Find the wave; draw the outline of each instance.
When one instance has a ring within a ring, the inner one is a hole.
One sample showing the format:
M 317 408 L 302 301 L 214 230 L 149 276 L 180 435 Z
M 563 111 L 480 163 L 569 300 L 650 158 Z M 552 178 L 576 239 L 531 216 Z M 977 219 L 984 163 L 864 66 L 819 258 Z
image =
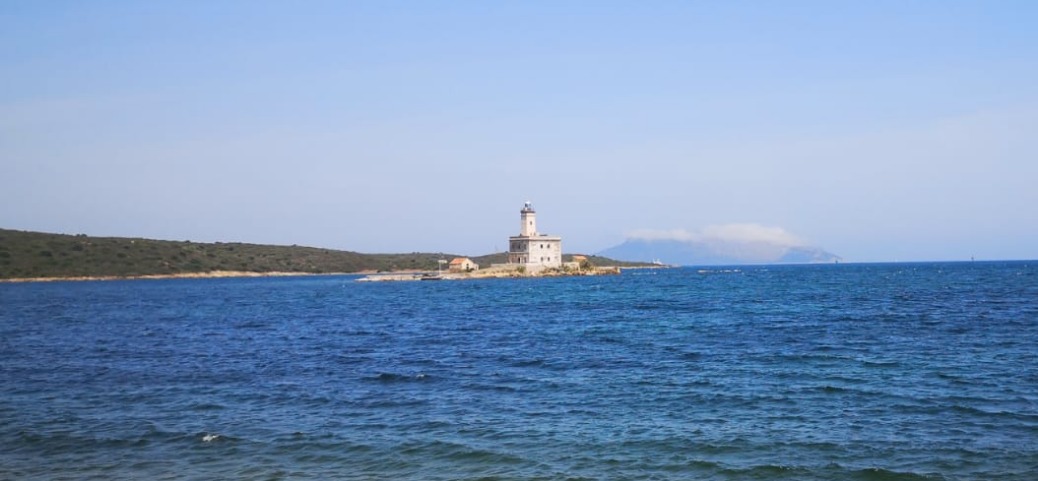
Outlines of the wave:
M 509 366 L 518 368 L 539 367 L 546 367 L 550 364 L 546 359 L 542 358 L 515 359 L 507 358 L 502 358 Z
M 479 391 L 485 391 L 505 393 L 515 393 L 523 391 L 523 389 L 509 384 L 471 383 L 467 383 L 463 385 L 464 388 Z
M 851 472 L 852 479 L 864 481 L 927 481 L 946 480 L 945 476 L 938 474 L 922 474 L 918 473 L 897 471 L 874 467 L 870 468 L 861 469 Z
M 755 480 L 794 479 L 804 479 L 813 474 L 811 470 L 805 467 L 774 464 L 766 464 L 742 468 L 725 468 L 720 470 L 720 474 L 726 478 L 748 479 Z
M 868 368 L 883 369 L 892 369 L 902 367 L 902 363 L 895 361 L 883 361 L 875 360 L 859 359 L 858 362 L 862 365 Z
M 935 473 L 919 473 L 874 467 L 866 468 L 849 468 L 834 464 L 822 467 L 817 467 L 781 464 L 761 464 L 747 467 L 725 467 L 717 472 L 725 479 L 740 479 L 768 481 L 781 479 L 798 480 L 832 480 L 836 479 L 858 481 L 942 481 L 947 479 L 943 475 Z
M 433 380 L 433 377 L 425 373 L 407 374 L 403 374 L 387 372 L 381 372 L 376 375 L 363 378 L 368 381 L 373 381 L 383 383 L 409 383 L 428 382 Z
M 403 455 L 411 456 L 421 459 L 437 458 L 465 464 L 477 468 L 493 468 L 497 469 L 522 463 L 526 461 L 523 457 L 502 451 L 455 442 L 435 440 L 424 442 L 409 442 L 394 450 Z
M 95 453 L 100 451 L 128 449 L 132 451 L 151 446 L 162 445 L 185 446 L 196 443 L 231 442 L 240 440 L 235 437 L 208 431 L 198 432 L 172 432 L 151 428 L 130 432 L 113 426 L 109 429 L 99 428 L 94 432 L 19 432 L 12 443 L 4 443 L 14 452 L 28 453 L 32 452 L 47 453 L 82 454 Z

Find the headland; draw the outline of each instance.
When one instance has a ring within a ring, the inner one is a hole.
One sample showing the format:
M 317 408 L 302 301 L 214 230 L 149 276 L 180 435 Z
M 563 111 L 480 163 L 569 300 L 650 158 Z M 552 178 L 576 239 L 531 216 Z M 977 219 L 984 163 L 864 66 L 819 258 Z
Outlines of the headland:
M 439 252 L 425 253 L 371 254 L 303 246 L 287 246 L 240 243 L 212 243 L 60 234 L 0 229 L 0 282 L 81 281 L 102 280 L 248 277 L 391 273 L 403 275 L 435 271 L 444 266 L 440 261 L 461 256 Z M 473 262 L 487 266 L 507 262 L 508 252 L 470 257 Z M 633 267 L 645 264 L 622 262 L 595 256 L 586 256 L 594 265 L 604 266 Z M 482 276 L 512 277 L 512 274 L 496 274 L 489 268 Z M 563 260 L 572 263 L 574 255 L 566 255 Z

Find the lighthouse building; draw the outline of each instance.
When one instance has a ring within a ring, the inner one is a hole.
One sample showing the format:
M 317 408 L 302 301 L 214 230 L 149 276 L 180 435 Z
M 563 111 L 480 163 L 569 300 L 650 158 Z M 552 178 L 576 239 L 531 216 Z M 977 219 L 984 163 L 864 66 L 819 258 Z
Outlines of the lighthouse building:
M 548 235 L 539 233 L 536 228 L 536 214 L 530 202 L 526 202 L 520 213 L 521 223 L 519 235 L 510 237 L 508 259 L 509 264 L 516 264 L 526 266 L 529 270 L 534 271 L 546 268 L 557 268 L 562 266 L 561 237 Z

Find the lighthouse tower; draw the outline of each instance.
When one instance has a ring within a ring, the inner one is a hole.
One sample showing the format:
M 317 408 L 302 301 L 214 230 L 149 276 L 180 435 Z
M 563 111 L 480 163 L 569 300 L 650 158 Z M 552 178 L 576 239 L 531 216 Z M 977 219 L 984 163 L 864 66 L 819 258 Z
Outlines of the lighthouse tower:
M 521 216 L 520 237 L 531 237 L 537 235 L 536 226 L 536 213 L 532 206 L 531 202 L 527 201 L 520 212 Z
M 516 264 L 526 267 L 529 272 L 535 272 L 545 268 L 558 268 L 562 266 L 561 237 L 542 234 L 537 231 L 536 224 L 536 213 L 530 202 L 526 202 L 520 212 L 520 234 L 509 238 L 509 245 L 508 260 L 509 264 Z

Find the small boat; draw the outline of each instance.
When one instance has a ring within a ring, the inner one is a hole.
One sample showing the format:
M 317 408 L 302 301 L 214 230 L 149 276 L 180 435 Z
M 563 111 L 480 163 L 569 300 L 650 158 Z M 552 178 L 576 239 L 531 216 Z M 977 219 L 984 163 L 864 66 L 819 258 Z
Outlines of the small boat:
M 420 280 L 424 281 L 428 280 L 433 281 L 443 280 L 442 273 L 442 266 L 448 262 L 444 259 L 438 259 L 438 268 L 436 274 L 430 273 L 424 273 L 420 278 Z

